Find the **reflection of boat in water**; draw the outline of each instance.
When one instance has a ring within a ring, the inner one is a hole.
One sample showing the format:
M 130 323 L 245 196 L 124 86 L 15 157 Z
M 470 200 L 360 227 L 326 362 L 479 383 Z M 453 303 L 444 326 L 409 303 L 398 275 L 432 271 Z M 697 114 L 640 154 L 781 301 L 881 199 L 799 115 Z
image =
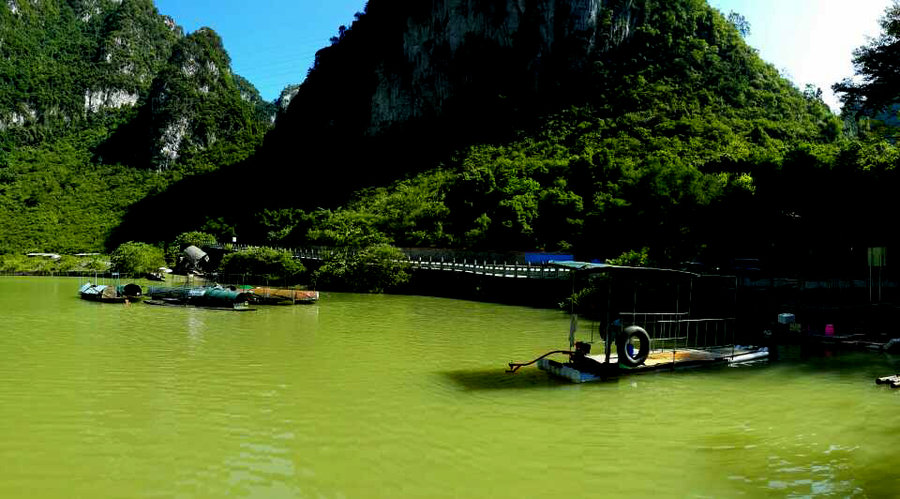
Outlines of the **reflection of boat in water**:
M 82 299 L 110 303 L 123 303 L 127 301 L 133 302 L 141 299 L 142 295 L 142 290 L 140 286 L 135 284 L 115 285 L 105 285 L 86 283 L 79 288 L 79 293 Z
M 596 331 L 600 337 L 595 340 L 593 327 L 590 341 L 575 341 L 576 319 L 573 314 L 569 335 L 569 349 L 552 351 L 528 363 L 510 363 L 509 373 L 532 364 L 549 373 L 578 383 L 603 379 L 620 375 L 669 369 L 740 363 L 768 358 L 768 348 L 739 345 L 736 318 L 721 311 L 735 308 L 735 301 L 728 284 L 734 282 L 734 278 L 725 276 L 706 276 L 678 270 L 629 267 L 579 262 L 550 262 L 572 271 L 573 279 L 585 279 L 591 283 L 590 292 L 579 294 L 598 306 L 596 310 L 605 312 L 606 317 Z M 694 302 L 697 297 L 705 295 L 711 303 L 704 307 Z M 550 355 L 565 355 L 569 358 L 562 362 L 550 359 Z M 592 354 L 592 347 L 597 343 L 603 353 Z
M 263 304 L 308 304 L 315 303 L 319 298 L 319 292 L 317 291 L 263 287 L 255 287 L 249 290 L 253 293 L 253 300 L 258 303 Z
M 233 287 L 210 286 L 204 287 L 168 287 L 150 286 L 146 294 L 154 299 L 145 303 L 152 305 L 168 305 L 193 306 L 222 309 L 245 310 L 251 310 L 247 305 L 253 295 Z

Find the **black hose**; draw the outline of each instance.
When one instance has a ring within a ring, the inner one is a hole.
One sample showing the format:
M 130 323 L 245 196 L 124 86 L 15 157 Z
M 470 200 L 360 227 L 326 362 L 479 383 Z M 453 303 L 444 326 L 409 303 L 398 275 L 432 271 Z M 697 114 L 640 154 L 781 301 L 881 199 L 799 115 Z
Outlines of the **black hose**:
M 517 363 L 509 362 L 510 369 L 505 372 L 512 373 L 516 372 L 519 368 L 527 366 L 533 364 L 539 360 L 550 355 L 559 353 L 571 355 L 575 353 L 575 352 L 564 350 L 559 350 L 555 351 L 551 351 L 527 363 Z

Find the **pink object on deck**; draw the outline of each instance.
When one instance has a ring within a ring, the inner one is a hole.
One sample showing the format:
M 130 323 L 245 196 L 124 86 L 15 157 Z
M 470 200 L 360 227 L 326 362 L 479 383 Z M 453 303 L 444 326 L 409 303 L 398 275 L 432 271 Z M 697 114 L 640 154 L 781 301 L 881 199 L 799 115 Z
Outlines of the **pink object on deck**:
M 825 329 L 824 331 L 826 336 L 833 336 L 834 334 L 834 325 L 832 324 L 827 324 L 825 325 Z

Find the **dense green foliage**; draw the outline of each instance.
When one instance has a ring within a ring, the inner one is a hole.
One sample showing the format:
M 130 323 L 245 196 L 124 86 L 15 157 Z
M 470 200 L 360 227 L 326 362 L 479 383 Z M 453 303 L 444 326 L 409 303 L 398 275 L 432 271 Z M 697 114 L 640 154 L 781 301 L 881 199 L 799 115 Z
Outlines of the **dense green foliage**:
M 103 129 L 85 131 L 40 145 L 20 147 L 0 159 L 0 253 L 49 251 L 72 253 L 103 250 L 110 232 L 119 222 L 130 205 L 140 198 L 164 188 L 172 180 L 172 175 L 160 175 L 119 165 L 105 165 L 92 162 L 90 148 L 104 138 Z
M 262 142 L 274 116 L 274 104 L 262 102 L 256 89 L 246 80 L 231 73 L 229 59 L 217 34 L 206 28 L 185 36 L 170 18 L 160 15 L 151 0 L 13 0 L 0 3 L 0 234 L 0 253 L 39 251 L 70 253 L 99 250 L 127 239 L 110 241 L 113 230 L 137 201 L 164 191 L 179 180 L 245 160 Z
M 165 265 L 165 261 L 162 249 L 145 243 L 135 242 L 128 242 L 122 244 L 112 253 L 111 258 L 112 266 L 114 270 L 122 274 L 134 276 L 139 276 L 147 273 L 154 272 Z
M 410 280 L 410 267 L 405 255 L 401 250 L 386 244 L 373 244 L 357 250 L 343 248 L 328 255 L 323 264 L 313 275 L 313 280 L 318 288 L 361 292 L 378 293 L 397 288 Z
M 151 0 L 124 0 L 117 2 L 106 0 L 49 0 L 40 2 L 10 1 L 0 6 L 0 80 L 9 84 L 0 87 L 0 148 L 8 148 L 15 144 L 40 142 L 65 133 L 72 125 L 85 126 L 92 122 L 116 121 L 109 113 L 116 114 L 112 104 L 91 109 L 87 106 L 88 96 L 105 100 L 96 94 L 140 94 L 147 91 L 154 76 L 164 64 L 181 33 L 170 20 L 159 15 Z
M 874 195 L 892 182 L 892 145 L 863 145 L 843 137 L 841 122 L 816 95 L 799 91 L 747 46 L 735 24 L 700 0 L 659 1 L 634 2 L 639 21 L 628 38 L 592 55 L 589 75 L 562 110 L 519 122 L 515 138 L 468 146 L 443 159 L 442 167 L 413 173 L 387 187 L 364 189 L 339 210 L 281 210 L 279 228 L 269 223 L 272 217 L 260 216 L 263 228 L 245 220 L 242 231 L 276 244 L 364 245 L 376 243 L 499 251 L 540 249 L 573 252 L 583 258 L 608 258 L 635 250 L 638 257 L 671 264 L 700 257 L 717 264 L 744 253 L 783 258 L 785 263 L 806 251 L 803 242 L 822 237 L 819 231 L 841 231 L 863 246 L 868 226 L 858 223 L 862 196 Z M 314 71 L 324 74 L 329 60 L 340 60 L 341 44 L 365 43 L 356 23 L 338 38 Z M 382 161 L 405 161 L 396 152 L 384 156 Z M 874 170 L 862 166 L 873 161 L 885 166 Z M 375 156 L 362 165 L 379 164 L 377 152 Z M 428 156 L 415 156 L 427 164 Z
M 296 281 L 297 277 L 305 272 L 304 266 L 288 251 L 262 247 L 257 247 L 226 254 L 222 261 L 220 269 L 223 274 L 230 277 L 241 275 L 250 275 L 262 278 L 271 282 L 280 282 L 291 283 Z
M 443 46 L 428 46 L 435 80 L 448 80 L 443 106 L 385 128 L 373 127 L 373 96 L 380 87 L 377 74 L 396 76 L 401 85 L 411 85 L 400 47 L 405 31 L 430 13 L 428 2 L 375 0 L 320 53 L 306 83 L 284 91 L 291 107 L 279 109 L 278 124 L 257 153 L 275 111 L 244 78 L 231 74 L 221 38 L 207 28 L 183 37 L 142 0 L 96 3 L 104 13 L 79 22 L 88 2 L 49 0 L 14 13 L 0 3 L 0 15 L 17 28 L 0 47 L 28 61 L 0 60 L 0 81 L 30 75 L 0 95 L 18 115 L 55 106 L 78 118 L 70 129 L 54 128 L 52 118 L 0 129 L 0 251 L 85 251 L 127 240 L 186 243 L 197 235 L 176 234 L 199 230 L 219 240 L 285 246 L 323 246 L 337 249 L 314 276 L 322 286 L 369 291 L 401 286 L 408 276 L 395 247 L 450 248 L 483 252 L 560 251 L 626 263 L 675 265 L 698 260 L 717 268 L 740 256 L 757 256 L 778 269 L 825 268 L 832 260 L 860 262 L 859 249 L 898 241 L 878 220 L 898 213 L 892 199 L 900 184 L 896 168 L 900 154 L 884 133 L 850 127 L 827 108 L 816 89 L 799 90 L 758 57 L 742 38 L 751 28 L 738 13 L 727 18 L 701 0 L 609 0 L 594 39 L 559 42 L 537 70 L 534 59 L 542 29 L 526 29 L 508 46 L 486 37 L 467 36 L 453 53 Z M 894 79 L 898 7 L 887 11 L 884 36 L 857 52 L 857 69 L 872 85 L 840 87 L 857 108 L 898 102 Z M 226 258 L 224 271 L 286 276 L 284 255 L 236 254 Z M 109 87 L 139 94 L 137 105 L 85 112 L 84 92 Z M 89 81 L 75 89 L 78 99 L 41 97 L 52 81 Z M 129 84 L 123 67 L 152 77 Z M 49 52 L 68 65 L 43 64 Z M 215 193 L 216 202 L 196 203 L 206 193 Z M 50 32 L 46 47 L 35 45 Z M 591 50 L 565 45 L 584 42 Z M 494 9 L 489 2 L 472 8 Z
M 86 273 L 97 272 L 102 273 L 109 270 L 110 264 L 108 257 L 101 255 L 91 255 L 83 256 L 61 255 L 59 259 L 53 259 L 45 257 L 30 257 L 23 255 L 6 255 L 0 254 L 0 273 L 22 273 L 42 275 L 48 275 L 70 273 Z
M 166 170 L 179 165 L 191 172 L 207 171 L 242 161 L 261 144 L 263 135 L 270 125 L 270 117 L 263 116 L 258 105 L 259 95 L 245 79 L 235 80 L 230 71 L 230 59 L 224 49 L 221 38 L 209 28 L 202 28 L 178 41 L 174 46 L 170 58 L 153 81 L 146 103 L 133 121 L 119 131 L 100 152 L 103 157 L 136 165 Z
M 178 235 L 170 245 L 174 247 L 175 251 L 182 251 L 187 247 L 192 245 L 201 248 L 208 247 L 218 243 L 214 235 L 200 231 L 190 231 Z

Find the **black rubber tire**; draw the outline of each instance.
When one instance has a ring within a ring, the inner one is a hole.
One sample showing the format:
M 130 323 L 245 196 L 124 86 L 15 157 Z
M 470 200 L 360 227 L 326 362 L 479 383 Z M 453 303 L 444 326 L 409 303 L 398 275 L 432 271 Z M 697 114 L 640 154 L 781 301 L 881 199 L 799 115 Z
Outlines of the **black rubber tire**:
M 628 326 L 620 334 L 616 342 L 617 346 L 618 363 L 631 367 L 639 366 L 645 362 L 649 354 L 650 346 L 650 338 L 648 333 L 642 328 L 638 326 Z M 638 338 L 640 342 L 640 347 L 636 355 L 629 355 L 627 348 L 631 338 Z

